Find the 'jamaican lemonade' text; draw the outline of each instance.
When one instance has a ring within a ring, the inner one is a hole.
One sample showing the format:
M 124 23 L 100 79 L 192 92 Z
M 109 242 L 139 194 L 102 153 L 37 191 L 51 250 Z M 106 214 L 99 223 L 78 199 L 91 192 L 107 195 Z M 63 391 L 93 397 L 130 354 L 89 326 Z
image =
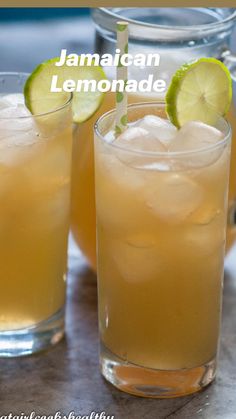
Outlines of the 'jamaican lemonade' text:
M 116 79 L 112 80 L 106 79 L 97 80 L 93 79 L 85 79 L 81 80 L 67 79 L 59 83 L 59 79 L 58 75 L 53 75 L 51 83 L 51 92 L 89 92 L 109 92 L 125 92 L 132 93 L 136 92 L 145 93 L 152 92 L 163 93 L 166 88 L 166 82 L 162 79 L 154 79 L 154 74 L 149 74 L 147 78 L 138 81 L 134 79 L 123 80 L 121 79 Z M 121 54 L 119 49 L 117 48 L 114 55 L 106 53 L 100 56 L 99 54 L 84 54 L 78 55 L 74 53 L 67 55 L 67 49 L 62 49 L 59 59 L 55 64 L 56 67 L 61 67 L 65 65 L 69 67 L 88 66 L 117 67 L 119 64 L 125 67 L 134 66 L 143 68 L 148 67 L 156 67 L 160 65 L 160 55 L 157 53 L 144 54 L 140 53 L 133 55 L 129 53 Z

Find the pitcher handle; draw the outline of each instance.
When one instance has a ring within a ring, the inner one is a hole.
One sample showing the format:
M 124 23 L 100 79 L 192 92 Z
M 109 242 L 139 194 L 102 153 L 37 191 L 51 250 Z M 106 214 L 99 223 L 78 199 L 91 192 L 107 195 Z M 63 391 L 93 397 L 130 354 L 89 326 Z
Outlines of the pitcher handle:
M 236 55 L 232 53 L 229 49 L 227 49 L 222 53 L 221 58 L 223 62 L 228 68 L 231 74 L 232 79 L 236 82 Z

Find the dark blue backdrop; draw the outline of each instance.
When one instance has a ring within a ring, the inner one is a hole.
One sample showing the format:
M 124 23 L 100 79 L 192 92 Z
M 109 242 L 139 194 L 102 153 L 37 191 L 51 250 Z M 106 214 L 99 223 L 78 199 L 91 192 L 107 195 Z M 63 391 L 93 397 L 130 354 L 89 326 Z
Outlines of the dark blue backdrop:
M 89 15 L 89 8 L 0 8 L 0 21 L 13 21 L 36 20 L 43 20 L 57 18 L 62 18 L 75 16 L 84 16 Z

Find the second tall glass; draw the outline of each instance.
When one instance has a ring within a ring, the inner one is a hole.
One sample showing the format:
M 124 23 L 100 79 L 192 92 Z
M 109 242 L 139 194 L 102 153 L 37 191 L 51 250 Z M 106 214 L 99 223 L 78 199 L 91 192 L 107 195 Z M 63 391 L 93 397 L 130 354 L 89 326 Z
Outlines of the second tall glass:
M 175 397 L 197 391 L 212 381 L 215 375 L 220 322 L 226 220 L 228 179 L 230 150 L 230 129 L 226 121 L 221 120 L 218 128 L 223 132 L 222 140 L 198 151 L 162 152 L 137 151 L 119 146 L 119 139 L 114 143 L 107 140 L 107 134 L 113 127 L 115 111 L 102 115 L 95 127 L 95 157 L 98 257 L 98 279 L 99 323 L 101 343 L 101 370 L 106 379 L 122 390 L 141 396 L 152 397 Z M 165 118 L 164 105 L 151 103 L 129 106 L 128 121 L 133 122 L 149 114 Z

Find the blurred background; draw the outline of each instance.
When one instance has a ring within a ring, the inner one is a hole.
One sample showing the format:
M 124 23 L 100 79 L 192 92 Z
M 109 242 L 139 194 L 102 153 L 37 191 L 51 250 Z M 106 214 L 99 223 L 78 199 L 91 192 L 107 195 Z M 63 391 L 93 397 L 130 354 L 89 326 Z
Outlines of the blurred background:
M 94 27 L 90 15 L 90 8 L 0 8 L 0 71 L 16 71 L 31 72 L 35 66 L 45 60 L 60 55 L 61 48 L 66 48 L 69 52 L 82 53 L 88 53 L 93 51 L 94 37 Z M 232 40 L 232 50 L 236 52 L 236 28 Z
M 90 53 L 93 49 L 94 30 L 90 16 L 90 12 L 89 8 L 0 8 L 0 71 L 16 71 L 31 72 L 35 66 L 45 60 L 60 55 L 61 48 L 66 48 L 69 52 L 84 53 Z

